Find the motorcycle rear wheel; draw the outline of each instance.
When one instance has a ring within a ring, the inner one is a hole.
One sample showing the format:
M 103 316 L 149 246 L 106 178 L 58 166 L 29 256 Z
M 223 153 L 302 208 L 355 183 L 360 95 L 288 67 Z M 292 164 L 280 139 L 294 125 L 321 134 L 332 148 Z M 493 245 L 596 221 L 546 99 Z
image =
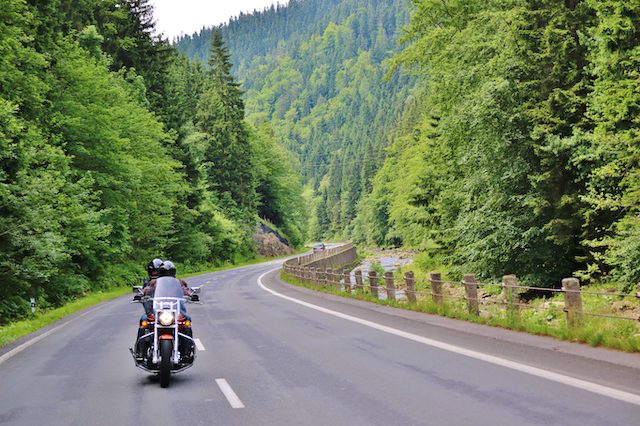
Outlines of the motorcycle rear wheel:
M 171 361 L 171 357 L 173 349 L 173 342 L 170 340 L 160 340 L 160 365 L 159 372 L 160 384 L 162 388 L 167 388 L 170 383 Z

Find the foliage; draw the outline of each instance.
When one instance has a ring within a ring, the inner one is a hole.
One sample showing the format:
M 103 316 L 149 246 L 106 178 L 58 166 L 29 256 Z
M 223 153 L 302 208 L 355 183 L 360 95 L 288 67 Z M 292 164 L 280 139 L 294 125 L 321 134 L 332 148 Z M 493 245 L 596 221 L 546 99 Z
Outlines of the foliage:
M 637 46 L 639 22 L 637 6 L 617 1 L 534 2 L 525 0 L 482 2 L 441 2 L 433 0 L 412 1 L 412 18 L 403 38 L 408 44 L 393 62 L 421 77 L 423 87 L 407 102 L 384 164 L 374 178 L 372 192 L 359 203 L 354 235 L 359 241 L 384 245 L 404 245 L 424 249 L 429 256 L 438 255 L 457 272 L 472 271 L 487 278 L 514 272 L 525 281 L 556 286 L 562 278 L 577 273 L 589 279 L 610 275 L 632 284 L 638 280 L 636 190 L 637 100 Z
M 640 5 L 620 0 L 493 0 L 489 1 L 389 0 L 300 0 L 234 19 L 225 25 L 178 39 L 176 46 L 194 60 L 190 61 L 155 33 L 149 0 L 100 0 L 31 2 L 5 0 L 0 11 L 0 262 L 3 272 L 0 324 L 28 314 L 28 299 L 35 296 L 44 306 L 57 305 L 93 289 L 108 287 L 126 275 L 119 273 L 155 255 L 198 266 L 252 255 L 251 233 L 260 219 L 276 225 L 293 244 L 341 235 L 368 244 L 422 249 L 424 266 L 445 265 L 454 275 L 472 271 L 486 280 L 514 272 L 522 281 L 551 286 L 573 273 L 588 281 L 616 280 L 629 288 L 640 280 L 640 174 L 638 170 Z
M 228 45 L 234 67 L 246 93 L 247 119 L 258 126 L 268 124 L 274 137 L 296 154 L 305 184 L 314 191 L 307 208 L 310 212 L 309 235 L 311 239 L 325 239 L 330 236 L 346 235 L 351 233 L 359 199 L 371 189 L 370 180 L 382 160 L 388 134 L 392 129 L 396 115 L 413 85 L 413 79 L 396 72 L 386 81 L 382 81 L 387 71 L 386 62 L 398 48 L 397 41 L 402 25 L 407 22 L 408 10 L 404 1 L 392 0 L 342 1 L 307 0 L 290 2 L 286 7 L 274 7 L 249 15 L 243 15 L 218 28 L 206 29 L 196 34 L 179 38 L 176 47 L 190 56 L 202 60 L 211 58 L 205 45 L 213 35 L 221 33 Z
M 294 171 L 264 156 L 273 155 L 280 160 L 287 156 L 275 140 L 252 140 L 244 116 L 244 105 L 223 44 L 216 44 L 210 70 L 184 59 L 167 42 L 154 35 L 152 8 L 148 0 L 100 0 L 33 2 L 6 0 L 0 11 L 0 259 L 3 271 L 0 325 L 29 315 L 29 298 L 35 298 L 41 308 L 57 307 L 83 294 L 120 285 L 152 257 L 169 257 L 183 264 L 211 264 L 254 254 L 250 233 L 256 225 L 260 207 L 277 206 L 270 214 L 299 242 L 304 239 L 304 223 L 297 181 L 285 182 L 283 175 Z M 259 195 L 256 178 L 257 168 L 263 176 Z
M 244 105 L 241 92 L 231 73 L 231 66 L 227 52 L 220 34 L 215 32 L 212 41 L 207 84 L 199 99 L 195 121 L 196 129 L 203 133 L 205 147 L 202 166 L 208 189 L 226 214 L 235 219 L 246 217 L 255 208 L 255 180 L 248 131 L 244 122 Z

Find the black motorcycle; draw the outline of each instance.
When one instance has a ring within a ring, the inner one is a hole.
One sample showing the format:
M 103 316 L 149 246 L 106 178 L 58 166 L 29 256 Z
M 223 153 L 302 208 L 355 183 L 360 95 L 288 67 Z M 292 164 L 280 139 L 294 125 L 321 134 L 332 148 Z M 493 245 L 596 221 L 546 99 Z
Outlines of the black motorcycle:
M 177 373 L 185 370 L 193 365 L 196 355 L 196 349 L 191 326 L 191 320 L 186 311 L 186 301 L 198 301 L 200 287 L 192 288 L 194 294 L 190 297 L 185 296 L 180 282 L 174 277 L 159 277 L 156 282 L 153 297 L 142 296 L 142 286 L 134 286 L 135 297 L 133 301 L 145 304 L 146 315 L 140 321 L 138 335 L 134 349 L 130 348 L 136 366 L 145 371 L 158 375 L 161 387 L 165 388 L 169 386 L 171 374 Z

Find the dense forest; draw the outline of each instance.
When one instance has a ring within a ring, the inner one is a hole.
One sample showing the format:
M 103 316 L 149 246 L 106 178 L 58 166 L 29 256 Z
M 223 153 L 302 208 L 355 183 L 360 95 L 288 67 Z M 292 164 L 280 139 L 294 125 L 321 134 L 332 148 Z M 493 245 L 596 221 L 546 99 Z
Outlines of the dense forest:
M 255 254 L 251 237 L 260 220 L 275 226 L 295 245 L 303 243 L 306 224 L 301 182 L 296 176 L 291 155 L 277 143 L 274 130 L 266 123 L 254 126 L 245 121 L 243 93 L 231 72 L 231 61 L 221 35 L 208 41 L 208 63 L 194 64 L 154 33 L 153 10 L 147 0 L 3 0 L 0 9 L 0 265 L 1 273 L 0 324 L 25 316 L 29 311 L 29 298 L 36 298 L 40 307 L 56 306 L 82 293 L 125 283 L 143 272 L 143 265 L 154 257 L 172 258 L 181 267 L 214 264 Z
M 155 256 L 168 257 L 182 265 L 207 265 L 254 254 L 251 236 L 260 221 L 271 223 L 296 245 L 308 239 L 350 238 L 361 244 L 420 249 L 423 267 L 444 267 L 452 273 L 473 272 L 486 279 L 513 272 L 524 280 L 548 287 L 571 275 L 630 286 L 640 281 L 640 3 L 617 0 L 296 0 L 252 14 L 244 14 L 217 28 L 208 28 L 170 44 L 154 33 L 153 11 L 147 0 L 4 0 L 0 13 L 0 266 L 3 271 L 0 324 L 27 315 L 31 296 L 43 307 L 58 305 L 84 292 L 120 284 L 140 272 L 142 263 Z
M 640 100 L 640 3 L 621 0 L 360 0 L 294 0 L 286 7 L 275 7 L 256 14 L 242 15 L 219 28 L 229 45 L 234 69 L 246 92 L 247 118 L 253 123 L 269 124 L 279 139 L 299 157 L 312 211 L 311 237 L 347 237 L 368 245 L 413 247 L 426 252 L 426 267 L 446 264 L 452 273 L 474 272 L 483 277 L 498 277 L 510 272 L 539 285 L 557 285 L 560 278 L 575 275 L 585 280 L 614 280 L 629 287 L 640 280 L 639 152 Z M 210 28 L 177 41 L 177 47 L 193 58 L 206 59 Z
M 261 12 L 237 17 L 219 28 L 229 47 L 235 74 L 241 82 L 245 93 L 248 120 L 253 123 L 269 123 L 276 136 L 289 150 L 297 154 L 305 181 L 311 214 L 309 234 L 312 239 L 351 235 L 358 201 L 370 191 L 373 174 L 382 164 L 394 124 L 415 84 L 415 78 L 399 72 L 386 76 L 393 55 L 400 52 L 400 34 L 409 21 L 408 4 L 402 0 L 293 0 L 286 6 L 272 7 Z M 208 57 L 207 44 L 213 29 L 205 29 L 194 35 L 182 37 L 176 43 L 178 49 L 192 58 L 204 62 Z
M 375 178 L 373 192 L 360 206 L 361 239 L 380 244 L 400 243 L 425 249 L 444 262 L 489 277 L 511 272 L 542 285 L 557 285 L 560 278 L 577 275 L 584 280 L 613 279 L 629 287 L 640 281 L 640 241 L 638 159 L 640 119 L 640 2 L 586 0 L 548 1 L 422 1 L 413 2 L 411 22 L 403 38 L 409 43 L 395 63 L 424 77 L 420 93 L 400 124 L 384 166 Z

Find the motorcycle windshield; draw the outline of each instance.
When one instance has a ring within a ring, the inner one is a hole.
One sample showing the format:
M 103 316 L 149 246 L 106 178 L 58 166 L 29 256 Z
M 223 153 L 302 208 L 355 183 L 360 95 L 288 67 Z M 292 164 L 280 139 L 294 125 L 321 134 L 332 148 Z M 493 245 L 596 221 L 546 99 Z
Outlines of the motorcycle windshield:
M 168 297 L 177 298 L 184 298 L 184 293 L 182 287 L 180 283 L 176 278 L 170 277 L 159 277 L 156 282 L 154 294 L 154 298 Z

